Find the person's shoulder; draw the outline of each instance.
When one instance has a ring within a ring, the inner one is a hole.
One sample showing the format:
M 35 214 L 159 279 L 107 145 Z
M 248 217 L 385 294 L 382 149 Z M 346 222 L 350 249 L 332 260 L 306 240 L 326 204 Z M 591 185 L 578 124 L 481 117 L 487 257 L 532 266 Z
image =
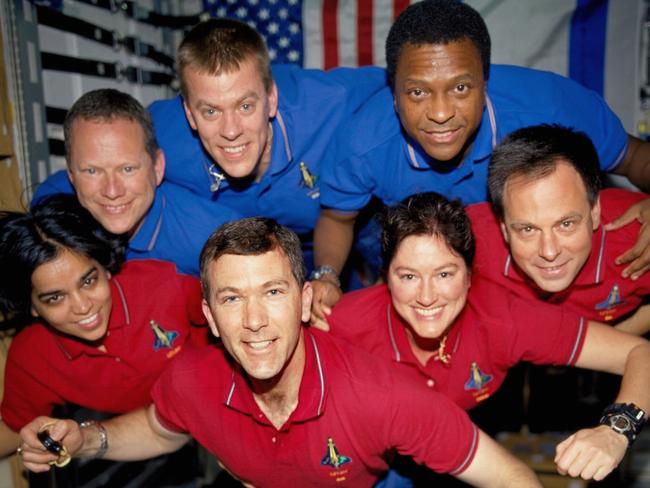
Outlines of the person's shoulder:
M 605 212 L 613 210 L 614 212 L 621 213 L 628 207 L 645 199 L 650 198 L 650 195 L 639 191 L 635 191 L 622 188 L 608 188 L 601 191 L 599 195 L 600 197 L 601 211 L 604 215 Z M 612 215 L 613 219 L 619 215 Z
M 70 181 L 66 170 L 59 170 L 48 177 L 36 187 L 31 203 L 31 206 L 33 206 L 45 198 L 58 193 L 62 193 L 71 194 L 75 192 Z
M 188 390 L 205 386 L 206 380 L 213 386 L 222 385 L 232 380 L 232 367 L 223 348 L 219 345 L 212 344 L 206 345 L 199 345 L 187 343 L 165 369 L 160 381 L 165 382 L 172 382 Z
M 154 290 L 168 289 L 173 288 L 183 279 L 182 276 L 187 276 L 179 272 L 175 263 L 166 260 L 147 258 L 149 259 L 132 259 L 127 261 L 115 278 L 126 290 L 136 290 L 139 294 L 146 293 L 149 297 Z
M 35 322 L 24 327 L 16 336 L 12 338 L 8 353 L 8 361 L 22 365 L 30 364 L 50 354 L 45 351 L 50 351 L 55 343 L 54 336 L 47 326 L 39 322 Z
M 376 307 L 379 303 L 384 304 L 389 302 L 389 293 L 386 285 L 381 284 L 360 289 L 345 293 L 340 300 L 335 306 L 335 310 L 338 308 L 342 313 L 346 313 L 351 310 L 357 308 L 369 308 Z
M 575 86 L 582 87 L 578 83 L 571 79 L 553 72 L 526 67 L 510 65 L 492 64 L 490 70 L 490 77 L 489 82 L 497 84 L 501 86 L 505 85 L 510 86 L 517 85 L 522 81 L 526 82 L 549 83 L 556 83 L 562 85 L 566 84 L 570 86 Z M 532 88 L 523 86 L 521 89 Z
M 212 230 L 216 229 L 215 222 L 219 225 L 227 221 L 240 219 L 244 216 L 241 213 L 234 209 L 217 201 L 210 200 L 184 187 L 169 181 L 163 181 L 156 191 L 165 196 L 165 206 L 164 210 L 165 214 L 172 214 L 174 218 L 182 223 L 183 227 L 194 232 L 197 228 L 202 229 L 208 227 Z
M 155 122 L 157 119 L 176 116 L 179 112 L 183 112 L 183 104 L 181 96 L 179 94 L 178 96 L 168 99 L 157 100 L 151 103 L 148 108 Z
M 363 385 L 367 388 L 378 391 L 389 391 L 402 381 L 412 382 L 416 385 L 410 374 L 402 374 L 401 368 L 397 368 L 383 357 L 379 357 L 348 341 L 319 330 L 310 329 L 310 334 L 314 337 L 316 345 L 322 358 L 325 376 L 332 378 L 336 381 L 341 381 L 353 388 Z
M 490 203 L 488 202 L 479 202 L 481 203 L 470 204 L 465 207 L 465 211 L 473 225 L 477 225 L 477 230 L 485 224 L 493 225 L 497 220 Z

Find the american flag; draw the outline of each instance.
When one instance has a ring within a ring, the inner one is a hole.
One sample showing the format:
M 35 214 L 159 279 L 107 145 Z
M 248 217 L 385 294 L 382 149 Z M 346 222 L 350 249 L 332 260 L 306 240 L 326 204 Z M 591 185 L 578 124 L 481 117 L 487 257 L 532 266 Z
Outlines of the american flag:
M 388 31 L 396 16 L 410 4 L 412 0 L 204 0 L 204 9 L 213 16 L 234 18 L 247 23 L 263 35 L 267 43 L 272 62 L 297 64 L 305 67 L 326 69 L 339 66 L 385 65 L 384 44 Z

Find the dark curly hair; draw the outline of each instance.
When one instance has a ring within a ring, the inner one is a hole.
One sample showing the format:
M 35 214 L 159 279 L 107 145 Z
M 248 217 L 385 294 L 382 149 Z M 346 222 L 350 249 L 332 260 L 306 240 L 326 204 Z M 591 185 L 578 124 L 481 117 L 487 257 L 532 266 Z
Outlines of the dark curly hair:
M 394 86 L 397 65 L 404 46 L 408 44 L 418 46 L 429 44 L 438 45 L 443 45 L 468 39 L 476 46 L 482 61 L 484 80 L 488 80 L 489 76 L 491 49 L 491 41 L 487 27 L 480 14 L 471 7 L 456 0 L 424 0 L 411 5 L 400 14 L 390 29 L 386 42 L 386 55 L 387 71 L 391 86 Z
M 119 271 L 125 259 L 127 240 L 126 235 L 119 236 L 109 233 L 95 221 L 89 212 L 80 205 L 74 195 L 56 194 L 41 200 L 27 213 L 7 212 L 0 212 L 0 303 L 0 313 L 6 317 L 28 316 L 31 308 L 32 275 L 38 266 L 53 260 L 65 249 L 95 260 L 113 275 Z
M 461 204 L 458 200 L 451 201 L 436 192 L 425 192 L 410 196 L 395 206 L 387 208 L 381 218 L 383 227 L 382 236 L 382 245 L 384 261 L 384 265 L 387 269 L 399 246 L 404 239 L 412 235 L 432 235 L 442 238 L 446 243 L 448 247 L 462 257 L 466 264 L 468 269 L 471 269 L 475 252 L 475 244 L 470 221 Z

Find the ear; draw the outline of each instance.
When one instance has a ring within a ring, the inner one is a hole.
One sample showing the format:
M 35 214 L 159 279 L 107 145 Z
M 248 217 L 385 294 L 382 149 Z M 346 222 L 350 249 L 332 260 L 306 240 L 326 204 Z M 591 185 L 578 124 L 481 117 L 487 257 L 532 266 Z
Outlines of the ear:
M 33 317 L 38 317 L 40 316 L 38 312 L 34 306 L 32 304 L 30 307 L 30 312 Z
M 509 244 L 509 240 L 506 226 L 504 222 L 502 221 L 500 221 L 500 229 L 505 242 Z
M 216 337 L 220 337 L 218 329 L 210 308 L 209 305 L 205 299 L 202 299 L 202 310 L 205 317 L 212 333 Z
M 269 118 L 273 118 L 277 115 L 278 99 L 278 93 L 277 86 L 273 80 L 271 88 L 268 93 L 269 109 Z
M 161 149 L 158 149 L 154 163 L 154 169 L 156 177 L 156 186 L 160 185 L 163 179 L 166 165 L 166 161 L 164 153 Z
M 302 304 L 302 310 L 301 319 L 303 323 L 309 323 L 311 316 L 311 308 L 313 296 L 313 289 L 310 281 L 306 281 L 303 287 L 301 296 Z
M 189 124 L 194 131 L 197 131 L 197 126 L 196 122 L 188 105 L 184 98 L 183 101 L 183 106 L 185 113 L 187 119 Z
M 597 230 L 600 224 L 601 218 L 601 212 L 600 197 L 598 196 L 594 204 L 591 209 L 591 214 L 593 225 L 593 231 Z

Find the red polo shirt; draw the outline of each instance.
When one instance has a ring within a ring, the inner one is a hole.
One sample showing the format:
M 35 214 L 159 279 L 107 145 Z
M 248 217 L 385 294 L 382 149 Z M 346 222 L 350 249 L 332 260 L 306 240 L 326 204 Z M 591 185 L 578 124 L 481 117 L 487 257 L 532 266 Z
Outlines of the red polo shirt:
M 540 364 L 573 365 L 580 353 L 588 324 L 574 313 L 565 311 L 556 306 L 536 303 L 520 299 L 495 285 L 475 277 L 472 282 L 466 305 L 448 333 L 444 352 L 447 356 L 448 364 L 441 362 L 437 351 L 424 366 L 416 358 L 408 341 L 405 323 L 393 308 L 387 285 L 380 285 L 345 294 L 336 305 L 328 319 L 332 334 L 360 346 L 385 362 L 401 364 L 420 385 L 420 389 L 436 390 L 447 396 L 464 409 L 470 409 L 493 394 L 501 385 L 509 369 L 522 360 Z
M 187 348 L 161 376 L 152 392 L 159 420 L 170 430 L 189 433 L 217 457 L 234 476 L 255 486 L 370 486 L 388 469 L 387 460 L 392 451 L 407 455 L 437 471 L 459 474 L 470 464 L 477 446 L 477 430 L 464 413 L 443 396 L 420 388 L 405 375 L 363 351 L 320 331 L 304 329 L 306 360 L 299 392 L 299 403 L 287 422 L 278 430 L 270 423 L 257 405 L 241 370 L 229 361 L 225 352 L 219 346 L 200 349 Z
M 603 229 L 603 225 L 614 220 L 632 205 L 648 197 L 645 193 L 616 189 L 607 189 L 600 192 L 601 210 L 601 225 L 593 235 L 591 253 L 586 263 L 570 287 L 563 291 L 548 296 L 541 293 L 534 283 L 516 266 L 502 237 L 498 222 L 488 203 L 467 206 L 467 212 L 471 220 L 477 245 L 474 266 L 474 271 L 525 298 L 542 299 L 550 303 L 562 304 L 590 320 L 603 322 L 616 323 L 627 314 L 637 309 L 650 291 L 650 273 L 646 273 L 636 280 L 622 278 L 621 273 L 625 266 L 615 264 L 614 259 L 633 246 L 638 239 L 640 224 L 636 221 L 619 230 L 607 232 Z
M 199 282 L 193 277 L 177 274 L 175 265 L 163 261 L 147 260 L 128 261 L 122 271 L 111 279 L 112 306 L 107 335 L 103 343 L 106 353 L 77 339 L 57 333 L 42 323 L 32 324 L 19 333 L 13 341 L 9 350 L 5 376 L 5 392 L 1 410 L 3 420 L 12 429 L 16 431 L 37 416 L 50 414 L 54 405 L 68 402 L 102 412 L 123 413 L 151 403 L 150 389 L 164 367 L 183 347 L 188 340 L 200 344 L 207 343 L 207 327 L 192 327 L 191 323 L 201 324 L 205 322 L 201 309 L 201 296 Z

